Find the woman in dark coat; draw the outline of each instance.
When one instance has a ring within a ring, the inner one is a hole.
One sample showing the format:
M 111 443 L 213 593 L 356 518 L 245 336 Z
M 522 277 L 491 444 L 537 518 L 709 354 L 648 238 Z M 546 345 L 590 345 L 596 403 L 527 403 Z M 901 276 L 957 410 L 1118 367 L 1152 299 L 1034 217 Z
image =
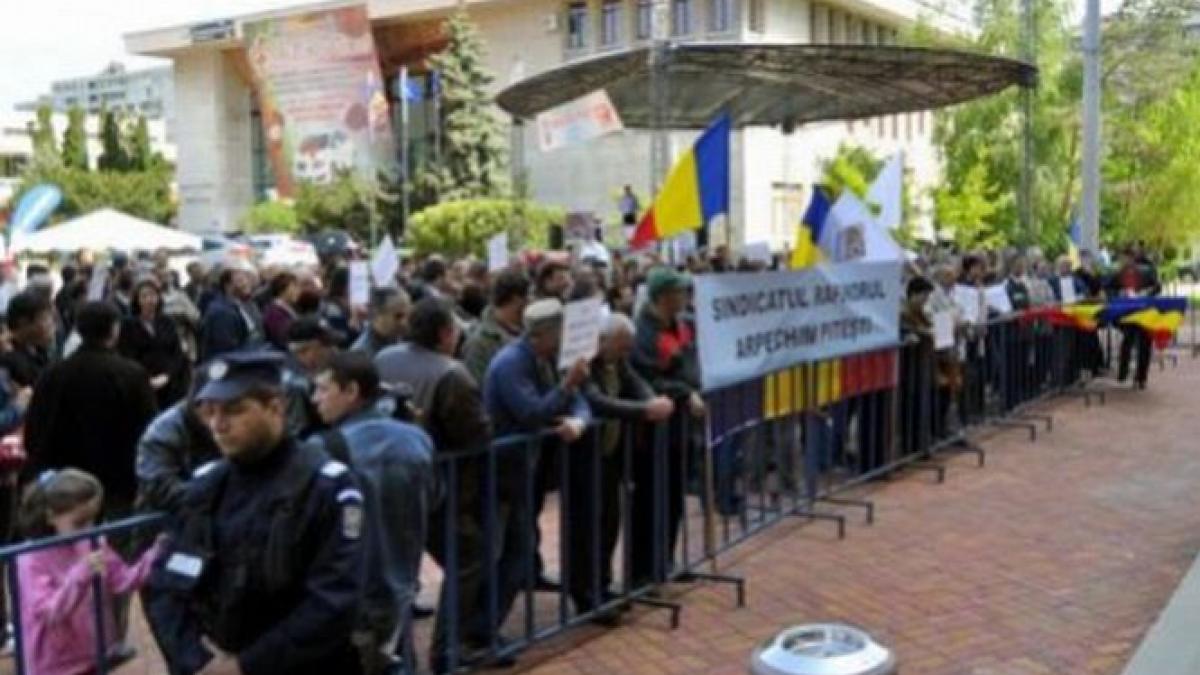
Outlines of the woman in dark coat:
M 163 313 L 161 294 L 157 281 L 152 278 L 138 280 L 133 289 L 131 297 L 131 315 L 123 319 L 119 336 L 118 349 L 120 355 L 140 363 L 150 376 L 151 385 L 155 392 L 159 410 L 166 409 L 186 395 L 190 379 L 190 370 L 177 329 L 173 321 Z

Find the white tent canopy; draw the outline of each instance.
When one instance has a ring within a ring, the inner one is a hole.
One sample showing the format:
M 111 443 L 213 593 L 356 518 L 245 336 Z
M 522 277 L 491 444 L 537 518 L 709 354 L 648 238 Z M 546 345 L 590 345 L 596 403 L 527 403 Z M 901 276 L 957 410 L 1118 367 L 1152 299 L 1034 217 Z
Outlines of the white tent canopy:
M 176 230 L 134 217 L 109 208 L 105 208 L 28 235 L 14 237 L 11 243 L 11 252 L 31 252 L 35 253 L 66 252 L 88 249 L 100 251 L 111 250 L 127 252 L 165 249 L 169 251 L 199 251 L 202 247 L 202 239 L 198 236 Z

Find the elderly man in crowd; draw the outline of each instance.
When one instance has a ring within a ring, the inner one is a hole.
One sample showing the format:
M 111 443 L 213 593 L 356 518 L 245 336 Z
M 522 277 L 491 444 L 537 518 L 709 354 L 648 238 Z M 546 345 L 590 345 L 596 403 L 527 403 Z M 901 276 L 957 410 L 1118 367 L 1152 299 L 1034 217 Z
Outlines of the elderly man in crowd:
M 626 473 L 624 448 L 634 442 L 637 423 L 656 423 L 668 419 L 676 409 L 670 398 L 656 395 L 651 387 L 630 365 L 629 359 L 634 343 L 634 325 L 626 315 L 610 313 L 603 327 L 599 353 L 592 363 L 589 379 L 583 386 L 583 393 L 599 423 L 569 456 L 569 498 L 566 503 L 569 538 L 570 593 L 580 613 L 586 612 L 614 599 L 609 589 L 613 579 L 612 560 L 620 530 L 619 489 Z M 600 623 L 610 623 L 616 616 L 611 614 L 597 618 Z M 632 452 L 644 452 L 645 448 L 635 447 Z
M 484 386 L 484 401 L 498 439 L 517 434 L 537 434 L 549 430 L 554 436 L 545 442 L 525 440 L 497 444 L 497 460 L 502 475 L 501 502 L 502 519 L 510 525 L 504 531 L 499 565 L 501 623 L 525 582 L 525 562 L 532 555 L 540 588 L 548 588 L 537 544 L 539 536 L 530 537 L 519 524 L 531 517 L 535 522 L 544 502 L 546 481 L 541 468 L 555 452 L 565 452 L 585 433 L 591 414 L 581 390 L 587 379 L 587 361 L 575 362 L 561 378 L 558 373 L 557 364 L 562 332 L 563 304 L 555 298 L 530 303 L 523 315 L 525 335 L 502 349 L 488 368 Z M 524 498 L 529 481 L 534 481 L 534 504 L 528 504 Z
M 384 287 L 372 290 L 369 306 L 369 322 L 358 338 L 349 350 L 362 352 L 373 358 L 384 349 L 395 344 L 403 338 L 412 304 L 408 293 L 402 289 Z
M 200 326 L 198 348 L 200 361 L 206 361 L 225 353 L 260 344 L 266 339 L 260 312 L 252 300 L 254 290 L 255 278 L 253 271 L 239 266 L 234 266 L 221 271 L 218 284 L 219 291 L 206 306 Z

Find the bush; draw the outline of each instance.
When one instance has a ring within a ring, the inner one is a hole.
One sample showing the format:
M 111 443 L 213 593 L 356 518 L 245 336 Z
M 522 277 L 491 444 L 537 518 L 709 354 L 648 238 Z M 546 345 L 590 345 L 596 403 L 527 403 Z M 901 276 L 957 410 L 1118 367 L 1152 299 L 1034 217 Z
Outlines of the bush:
M 51 218 L 51 222 L 57 222 L 107 207 L 156 223 L 167 224 L 174 216 L 176 208 L 171 195 L 171 171 L 169 167 L 159 166 L 146 171 L 122 173 L 114 172 L 93 172 L 65 166 L 58 161 L 37 161 L 27 170 L 17 191 L 10 202 L 15 206 L 25 192 L 42 183 L 58 185 L 63 194 L 63 202 Z
M 412 217 L 405 243 L 420 255 L 439 253 L 449 256 L 474 255 L 484 257 L 487 240 L 501 232 L 508 232 L 510 248 L 547 248 L 551 224 L 562 224 L 565 213 L 560 209 L 523 201 L 499 199 L 483 199 L 446 202 L 426 208 Z
M 286 202 L 276 201 L 264 201 L 253 206 L 242 216 L 241 223 L 243 230 L 248 233 L 278 233 L 297 234 L 301 230 L 299 217 L 294 206 Z

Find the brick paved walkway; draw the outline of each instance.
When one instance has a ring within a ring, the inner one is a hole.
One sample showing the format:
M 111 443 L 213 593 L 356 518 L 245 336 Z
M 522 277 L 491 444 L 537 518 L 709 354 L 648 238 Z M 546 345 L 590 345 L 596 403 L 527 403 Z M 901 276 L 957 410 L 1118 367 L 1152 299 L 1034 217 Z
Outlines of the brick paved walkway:
M 678 587 L 685 607 L 681 629 L 669 631 L 666 613 L 638 608 L 618 630 L 584 628 L 521 656 L 521 671 L 541 674 L 744 673 L 751 648 L 779 628 L 799 622 L 837 620 L 860 624 L 897 649 L 905 675 L 1118 673 L 1200 549 L 1200 456 L 1195 456 L 1200 432 L 1200 363 L 1184 356 L 1177 369 L 1154 370 L 1148 392 L 1110 394 L 1108 406 L 1086 409 L 1080 400 L 1063 400 L 1048 406 L 1055 414 L 1055 430 L 1032 445 L 1022 431 L 1004 431 L 986 440 L 988 467 L 977 470 L 971 457 L 953 458 L 947 484 L 937 486 L 927 474 L 913 473 L 869 490 L 879 509 L 876 527 L 853 524 L 847 541 L 838 542 L 831 524 L 788 522 L 758 536 L 721 561 L 724 569 L 749 579 L 749 607 L 736 610 L 730 588 L 717 585 Z M 134 634 L 144 657 L 120 670 L 120 675 L 161 675 L 164 671 L 139 616 Z M 0 662 L 0 675 L 11 673 L 11 661 Z
M 1153 373 L 1148 392 L 1110 394 L 1108 406 L 1086 409 L 1078 399 L 1054 402 L 1055 428 L 1032 445 L 1023 432 L 1007 431 L 987 440 L 988 467 L 979 471 L 969 456 L 952 460 L 948 483 L 935 486 L 927 475 L 913 474 L 870 491 L 879 509 L 876 527 L 854 526 L 847 541 L 838 542 L 829 524 L 784 523 L 738 550 L 722 563 L 750 581 L 749 608 L 737 610 L 727 587 L 705 586 L 683 593 L 683 626 L 672 633 L 663 614 L 640 610 L 623 628 L 555 642 L 522 659 L 525 669 L 539 674 L 606 673 L 745 673 L 752 648 L 779 628 L 801 622 L 835 620 L 863 625 L 898 651 L 902 672 L 913 675 L 1118 673 L 1200 549 L 1200 415 L 1196 415 L 1200 364 L 1184 357 L 1177 369 Z

